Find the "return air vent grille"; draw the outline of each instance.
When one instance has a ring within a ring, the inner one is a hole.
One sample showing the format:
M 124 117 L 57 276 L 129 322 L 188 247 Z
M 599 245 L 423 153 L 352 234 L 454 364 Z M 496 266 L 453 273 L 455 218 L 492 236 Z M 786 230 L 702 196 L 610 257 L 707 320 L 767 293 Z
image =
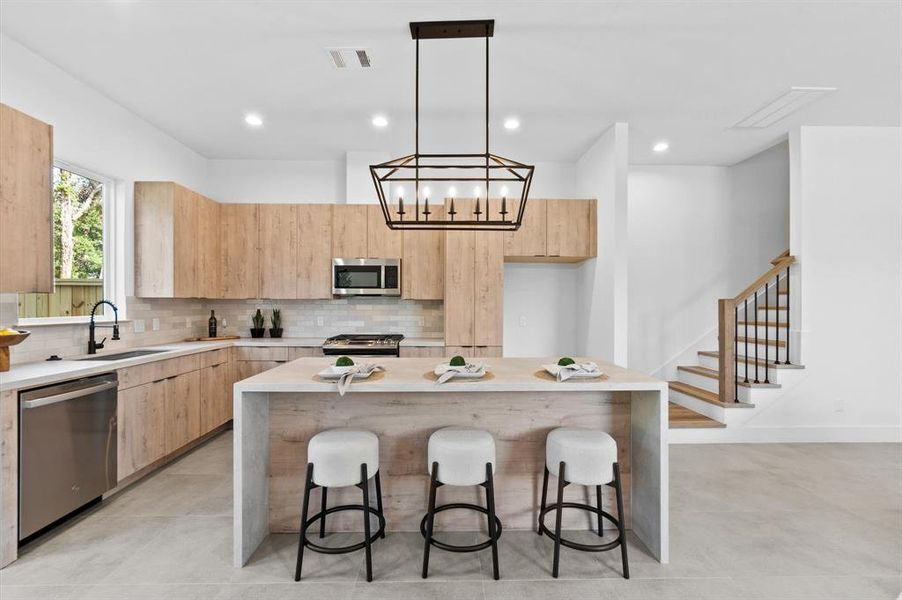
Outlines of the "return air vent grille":
M 790 90 L 742 119 L 733 125 L 733 129 L 760 128 L 766 128 L 805 106 L 836 90 L 832 87 L 791 87 Z
M 337 69 L 365 69 L 372 68 L 372 59 L 368 50 L 364 48 L 342 47 L 333 47 L 325 49 L 329 56 L 333 67 Z

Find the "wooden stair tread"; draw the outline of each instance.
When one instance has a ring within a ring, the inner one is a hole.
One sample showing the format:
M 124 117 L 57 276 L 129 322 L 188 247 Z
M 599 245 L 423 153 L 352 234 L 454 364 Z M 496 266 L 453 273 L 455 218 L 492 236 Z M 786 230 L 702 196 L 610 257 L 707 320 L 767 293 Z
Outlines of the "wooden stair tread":
M 680 381 L 668 381 L 670 389 L 693 397 L 716 406 L 724 408 L 753 408 L 754 404 L 743 402 L 720 402 L 718 394 Z
M 719 372 L 718 370 L 698 365 L 681 365 L 676 368 L 679 370 L 684 371 L 711 378 L 715 380 L 719 378 Z M 753 388 L 777 388 L 781 387 L 780 384 L 759 382 L 760 383 L 737 381 L 737 383 L 740 387 Z
M 669 417 L 669 426 L 671 429 L 684 428 L 725 428 L 725 424 L 700 414 L 680 405 L 670 402 L 668 407 Z
M 773 327 L 786 328 L 789 326 L 785 322 L 767 321 L 750 321 L 740 320 L 737 324 L 746 326 Z
M 786 343 L 784 340 L 777 340 L 769 339 L 765 340 L 759 336 L 757 340 L 758 344 L 773 346 L 785 347 Z M 752 344 L 756 342 L 755 338 L 741 336 L 736 338 L 737 343 L 741 343 L 748 342 Z
M 788 310 L 789 307 L 783 306 L 770 306 L 766 307 L 759 304 L 758 309 L 759 310 L 779 310 L 783 311 Z
M 805 366 L 794 364 L 778 364 L 773 361 L 769 361 L 761 358 L 757 360 L 760 365 L 766 365 L 771 368 L 782 369 L 803 369 Z M 719 358 L 719 351 L 714 350 L 712 351 L 698 351 L 699 355 L 708 357 Z M 739 362 L 748 362 L 752 363 L 757 362 L 753 357 L 746 357 L 742 355 L 737 356 Z

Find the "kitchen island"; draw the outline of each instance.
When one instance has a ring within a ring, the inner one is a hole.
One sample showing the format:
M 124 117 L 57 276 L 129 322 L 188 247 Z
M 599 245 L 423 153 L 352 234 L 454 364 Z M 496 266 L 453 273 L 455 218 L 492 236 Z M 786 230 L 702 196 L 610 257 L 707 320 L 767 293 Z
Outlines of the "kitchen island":
M 319 431 L 339 427 L 367 429 L 380 438 L 380 467 L 388 531 L 416 531 L 425 512 L 429 482 L 426 453 L 427 438 L 436 429 L 452 425 L 477 427 L 489 431 L 496 439 L 497 457 L 495 483 L 497 512 L 506 529 L 534 529 L 538 511 L 543 470 L 545 435 L 556 426 L 579 426 L 606 430 L 616 439 L 624 485 L 626 525 L 661 563 L 668 562 L 668 402 L 666 382 L 596 360 L 606 377 L 557 382 L 540 368 L 556 358 L 487 358 L 488 374 L 481 380 L 455 380 L 439 385 L 432 373 L 436 358 L 378 358 L 386 371 L 353 383 L 345 396 L 338 395 L 336 385 L 316 376 L 334 361 L 329 358 L 301 358 L 234 384 L 234 565 L 242 567 L 269 533 L 298 532 L 308 440 Z M 484 517 L 453 510 L 436 522 L 436 530 L 480 530 Z M 480 488 L 448 488 L 440 490 L 441 502 L 483 502 Z M 333 531 L 362 531 L 359 514 L 331 514 L 326 529 Z M 353 487 L 330 490 L 329 505 L 359 503 L 359 490 Z M 590 517 L 582 511 L 565 511 L 564 527 L 590 529 Z M 594 490 L 571 486 L 567 496 L 580 494 L 578 501 L 594 500 Z M 612 495 L 606 490 L 605 507 L 614 507 Z

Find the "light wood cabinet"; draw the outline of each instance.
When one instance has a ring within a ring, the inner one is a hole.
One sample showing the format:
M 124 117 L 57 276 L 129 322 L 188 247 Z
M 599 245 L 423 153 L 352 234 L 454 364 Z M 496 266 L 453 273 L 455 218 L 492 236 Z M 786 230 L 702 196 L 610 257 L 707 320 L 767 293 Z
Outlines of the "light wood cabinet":
M 446 356 L 445 346 L 402 346 L 400 349 L 400 357 L 405 358 L 420 358 L 431 357 L 439 359 Z
M 231 363 L 225 362 L 205 367 L 200 371 L 201 383 L 200 434 L 204 435 L 232 418 L 232 386 Z
M 526 204 L 526 208 L 521 226 L 517 231 L 504 233 L 504 257 L 512 259 L 522 258 L 529 259 L 535 257 L 544 257 L 546 253 L 546 200 L 529 199 Z M 516 199 L 507 203 L 514 219 L 519 209 L 520 201 Z
M 445 299 L 444 306 L 445 328 L 445 343 L 449 346 L 471 347 L 482 346 L 501 346 L 503 335 L 503 253 L 504 241 L 503 232 L 445 231 Z M 473 210 L 473 200 L 458 200 L 455 204 L 460 214 Z
M 193 371 L 166 379 L 165 417 L 166 421 L 165 429 L 166 453 L 168 454 L 178 449 L 197 438 L 201 436 L 201 423 L 200 412 L 201 404 L 200 371 Z
M 236 370 L 236 381 L 242 380 L 284 364 L 289 360 L 289 347 L 274 346 L 272 347 L 236 347 L 234 366 Z
M 550 258 L 577 261 L 597 256 L 596 200 L 546 200 L 547 222 L 546 254 Z
M 221 238 L 221 297 L 228 299 L 259 298 L 259 273 L 257 204 L 220 204 Z
M 295 360 L 299 358 L 310 357 L 323 357 L 323 352 L 321 347 L 293 347 L 289 349 L 288 360 Z
M 403 231 L 390 229 L 386 224 L 381 204 L 367 205 L 367 258 L 402 258 L 403 238 Z M 389 205 L 393 218 L 397 218 L 397 206 Z
M 53 131 L 51 126 L 4 104 L 0 104 L 0 228 L 0 292 L 54 292 L 52 202 Z
M 286 360 L 275 360 L 271 361 L 239 361 L 234 364 L 237 372 L 236 377 L 236 381 L 240 381 L 269 370 L 286 363 Z
M 166 426 L 165 409 L 167 379 L 155 382 L 147 383 L 119 391 L 117 405 L 117 479 L 122 480 L 166 455 L 166 445 L 165 430 Z
M 368 254 L 367 230 L 368 218 L 367 205 L 357 204 L 353 205 L 333 205 L 332 257 L 341 258 L 366 258 Z
M 135 294 L 139 297 L 177 298 L 198 297 L 201 291 L 198 278 L 200 268 L 198 264 L 198 235 L 199 195 L 173 182 L 136 182 L 134 203 L 135 255 Z
M 422 231 L 404 230 L 402 250 L 402 297 L 406 299 L 429 300 L 440 300 L 444 298 L 445 288 L 444 284 L 445 264 L 445 233 L 441 231 Z M 444 218 L 444 210 L 441 206 L 432 208 L 434 218 Z
M 196 193 L 195 198 L 197 214 L 197 248 L 196 263 L 198 284 L 197 296 L 205 298 L 218 298 L 221 293 L 221 225 L 220 204 Z
M 258 235 L 260 286 L 260 296 L 264 298 L 279 299 L 293 299 L 297 297 L 298 222 L 296 205 L 284 204 L 260 204 L 258 208 Z
M 332 297 L 332 245 L 333 205 L 311 204 L 299 204 L 297 208 L 298 231 L 297 236 L 297 286 L 296 297 L 303 299 L 328 299 Z

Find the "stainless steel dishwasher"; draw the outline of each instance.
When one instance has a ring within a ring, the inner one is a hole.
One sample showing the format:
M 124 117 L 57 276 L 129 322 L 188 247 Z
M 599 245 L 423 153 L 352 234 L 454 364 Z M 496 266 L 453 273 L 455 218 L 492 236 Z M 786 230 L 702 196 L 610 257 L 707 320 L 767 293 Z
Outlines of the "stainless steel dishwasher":
M 20 421 L 19 448 L 19 540 L 23 540 L 102 495 L 117 484 L 117 375 L 111 373 L 24 391 L 19 394 Z

